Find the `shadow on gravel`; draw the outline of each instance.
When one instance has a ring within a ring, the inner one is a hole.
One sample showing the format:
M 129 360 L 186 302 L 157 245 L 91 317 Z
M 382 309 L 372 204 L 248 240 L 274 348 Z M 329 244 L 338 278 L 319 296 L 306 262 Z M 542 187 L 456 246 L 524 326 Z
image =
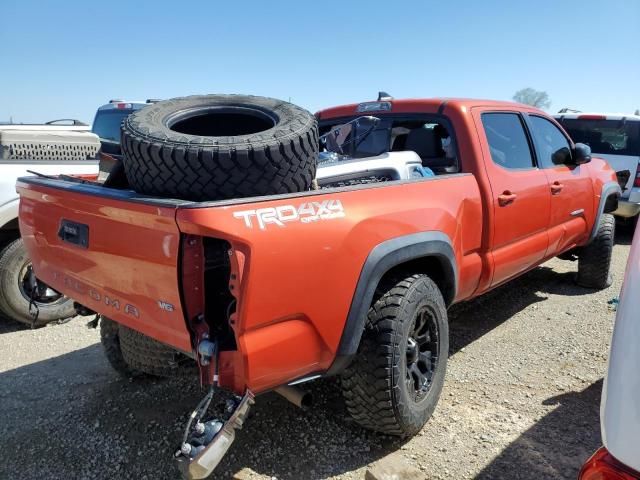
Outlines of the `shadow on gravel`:
M 450 354 L 453 354 L 499 326 L 517 313 L 534 304 L 547 300 L 549 294 L 572 296 L 590 295 L 594 290 L 578 286 L 574 281 L 575 272 L 560 273 L 546 266 L 540 266 L 507 284 L 470 301 L 455 305 L 449 309 L 450 333 Z
M 510 479 L 575 479 L 583 462 L 601 445 L 599 414 L 600 397 L 602 386 L 602 379 L 579 392 L 572 392 L 552 397 L 544 401 L 544 405 L 557 405 L 556 409 L 544 417 L 501 452 L 475 479 L 481 480 Z
M 105 359 L 100 345 L 96 344 L 58 357 L 0 373 L 0 450 L 8 461 L 0 462 L 0 478 L 47 479 L 89 478 L 94 479 L 130 478 L 154 480 L 180 478 L 171 456 L 179 442 L 188 415 L 203 395 L 194 379 L 162 380 L 145 378 L 128 381 L 113 372 Z M 226 479 L 244 468 L 280 479 L 319 479 L 361 467 L 399 448 L 403 442 L 367 432 L 352 424 L 346 416 L 337 382 L 323 379 L 310 386 L 316 402 L 310 411 L 302 411 L 274 393 L 259 396 L 250 417 L 212 479 Z M 225 397 L 220 396 L 213 404 L 222 403 Z
M 8 318 L 3 316 L 0 313 L 0 334 L 6 333 L 10 333 L 23 330 L 30 328 L 24 324 Z
M 636 223 L 632 221 L 625 221 L 617 220 L 616 224 L 615 243 L 621 245 L 631 245 L 636 225 Z

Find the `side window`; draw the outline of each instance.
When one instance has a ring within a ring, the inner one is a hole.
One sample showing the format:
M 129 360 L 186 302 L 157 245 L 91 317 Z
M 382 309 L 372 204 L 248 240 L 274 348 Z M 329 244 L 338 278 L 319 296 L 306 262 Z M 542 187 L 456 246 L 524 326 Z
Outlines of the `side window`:
M 561 131 L 550 121 L 542 117 L 531 115 L 529 117 L 539 162 L 541 168 L 548 168 L 569 163 L 571 159 L 571 147 L 568 141 Z
M 520 115 L 513 113 L 484 113 L 481 118 L 488 142 L 493 162 L 507 169 L 523 169 L 535 167 L 530 147 Z

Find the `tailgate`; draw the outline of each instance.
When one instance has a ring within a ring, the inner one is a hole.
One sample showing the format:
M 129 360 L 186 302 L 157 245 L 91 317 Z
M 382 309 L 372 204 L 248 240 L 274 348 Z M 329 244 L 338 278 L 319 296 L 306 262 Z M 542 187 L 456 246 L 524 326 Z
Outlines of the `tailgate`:
M 178 278 L 180 234 L 175 221 L 176 202 L 147 199 L 132 192 L 108 189 L 98 186 L 53 179 L 25 177 L 18 180 L 17 189 L 21 196 L 20 207 L 20 230 L 37 276 L 52 287 L 95 311 L 184 351 L 192 351 L 191 342 L 182 311 Z

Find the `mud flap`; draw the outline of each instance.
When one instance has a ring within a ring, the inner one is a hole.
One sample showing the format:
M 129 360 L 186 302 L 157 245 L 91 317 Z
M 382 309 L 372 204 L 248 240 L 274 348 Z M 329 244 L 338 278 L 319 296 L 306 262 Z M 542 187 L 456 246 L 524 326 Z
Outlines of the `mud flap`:
M 224 423 L 215 419 L 203 423 L 197 422 L 193 431 L 189 433 L 182 445 L 175 455 L 182 477 L 188 480 L 204 479 L 209 476 L 221 461 L 235 439 L 235 431 L 241 429 L 247 417 L 250 407 L 255 403 L 253 393 L 248 389 L 236 405 L 228 420 Z M 197 409 L 193 414 L 197 414 Z

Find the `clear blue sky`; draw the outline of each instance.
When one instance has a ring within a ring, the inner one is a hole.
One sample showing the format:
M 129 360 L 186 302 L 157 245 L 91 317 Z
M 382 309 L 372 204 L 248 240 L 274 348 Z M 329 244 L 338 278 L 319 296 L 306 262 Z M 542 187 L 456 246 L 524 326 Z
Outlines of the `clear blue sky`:
M 0 121 L 37 122 L 69 116 L 91 122 L 95 109 L 111 98 L 141 99 L 162 98 L 200 93 L 250 93 L 289 99 L 311 111 L 337 104 L 372 99 L 381 88 L 398 97 L 462 96 L 509 100 L 516 90 L 528 86 L 549 92 L 552 112 L 566 105 L 583 110 L 631 112 L 640 106 L 640 0 L 426 1 L 254 1 L 62 1 L 1 0 L 0 5 Z

